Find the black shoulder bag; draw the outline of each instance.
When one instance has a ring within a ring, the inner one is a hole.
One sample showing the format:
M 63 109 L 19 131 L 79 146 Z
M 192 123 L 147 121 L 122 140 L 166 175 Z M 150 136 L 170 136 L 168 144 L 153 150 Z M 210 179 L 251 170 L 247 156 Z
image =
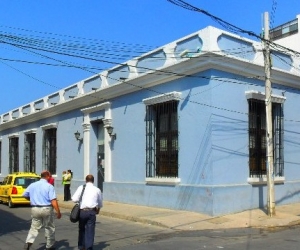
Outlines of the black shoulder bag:
M 79 200 L 79 202 L 75 204 L 70 213 L 70 221 L 74 223 L 78 222 L 79 221 L 80 211 L 80 205 L 82 198 L 86 185 L 83 185 L 83 187 Z

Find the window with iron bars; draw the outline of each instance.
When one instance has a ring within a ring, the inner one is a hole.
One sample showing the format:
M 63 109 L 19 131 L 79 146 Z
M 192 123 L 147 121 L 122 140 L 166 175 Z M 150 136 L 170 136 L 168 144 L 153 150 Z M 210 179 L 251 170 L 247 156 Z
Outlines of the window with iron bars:
M 24 148 L 24 170 L 28 172 L 36 172 L 36 134 L 34 133 L 30 133 L 32 134 L 27 134 L 25 135 Z
M 57 148 L 56 146 L 57 138 L 56 134 L 57 130 L 56 128 L 50 128 L 52 129 L 48 129 L 44 130 L 43 147 L 43 161 L 44 169 L 48 170 L 52 174 L 56 174 L 56 156 Z
M 19 170 L 19 139 L 18 137 L 14 137 L 9 139 L 9 173 L 18 172 Z
M 265 102 L 261 100 L 250 99 L 248 100 L 249 106 L 249 165 L 250 177 L 261 177 L 266 176 L 267 172 L 266 165 L 267 164 L 266 160 L 266 109 Z M 284 133 L 283 124 L 283 105 L 279 103 L 272 103 L 273 133 L 273 147 L 274 169 L 274 175 L 280 177 L 284 176 L 284 166 L 283 143 L 283 131 Z
M 168 102 L 151 105 L 146 106 L 146 177 L 178 177 L 178 114 L 177 109 L 178 105 L 178 101 L 168 101 Z

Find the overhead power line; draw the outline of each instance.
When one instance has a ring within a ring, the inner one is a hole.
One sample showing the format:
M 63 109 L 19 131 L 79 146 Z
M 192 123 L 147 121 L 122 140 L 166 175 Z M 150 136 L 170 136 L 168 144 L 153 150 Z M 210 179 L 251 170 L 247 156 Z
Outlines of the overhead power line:
M 296 56 L 300 56 L 300 52 L 291 49 L 281 45 L 275 43 L 269 40 L 267 40 L 260 35 L 256 34 L 255 32 L 243 29 L 237 26 L 226 21 L 221 18 L 214 15 L 206 11 L 181 0 L 166 0 L 169 2 L 185 9 L 192 11 L 199 12 L 209 17 L 226 29 L 234 33 L 240 34 L 238 33 L 246 34 L 250 36 L 254 37 L 268 44 L 274 48 L 279 49 L 283 51 L 291 53 Z
M 185 9 L 192 11 L 199 12 L 209 17 L 218 23 L 223 27 L 228 30 L 229 30 L 234 33 L 242 33 L 259 38 L 260 40 L 261 38 L 261 37 L 257 35 L 252 31 L 245 30 L 218 17 L 204 10 L 190 4 L 184 1 L 180 0 L 166 0 L 169 2 Z
M 53 37 L 60 37 L 69 39 L 66 41 L 70 41 L 76 43 L 81 43 L 82 45 L 82 41 L 87 42 L 90 44 L 100 45 L 111 44 L 119 47 L 138 48 L 144 48 L 148 50 L 152 50 L 154 48 L 159 46 L 154 46 L 142 44 L 134 43 L 128 43 L 117 41 L 111 41 L 100 39 L 95 39 L 86 37 L 70 36 L 71 35 L 53 33 L 49 32 L 32 30 L 15 27 L 7 26 L 0 25 L 0 28 L 10 29 L 17 30 L 28 33 L 40 34 L 47 35 L 47 39 L 51 39 L 60 40 L 60 38 L 58 39 Z M 27 37 L 39 37 L 41 36 L 35 35 L 27 35 Z M 6 32 L 8 34 L 17 34 L 18 36 L 18 33 Z
M 107 58 L 111 59 L 119 52 L 133 52 L 126 47 L 119 47 L 119 50 L 115 53 L 106 53 L 107 51 L 111 51 L 115 52 L 112 47 L 106 47 L 102 44 L 98 46 L 76 43 L 72 43 L 72 41 L 56 41 L 52 38 L 47 41 L 38 37 L 22 37 L 9 34 L 0 34 L 0 36 L 2 43 L 11 45 L 20 49 L 24 49 L 28 52 L 33 53 L 42 57 L 62 63 L 67 67 L 75 67 L 99 75 L 98 73 L 90 71 L 88 67 L 80 66 L 74 66 L 73 63 L 66 62 L 65 60 L 59 60 L 49 56 L 44 55 L 34 51 L 42 51 L 42 52 L 60 55 L 106 63 L 114 65 L 127 66 L 127 62 L 126 64 L 110 60 L 104 60 L 99 58 Z M 150 70 L 152 74 L 159 74 L 174 75 L 180 77 L 200 77 L 198 78 L 220 81 L 220 85 L 223 83 L 238 83 L 238 80 L 206 77 L 183 74 L 178 74 L 178 73 L 169 71 L 152 69 L 145 67 L 138 67 L 141 69 Z M 218 22 L 224 27 L 231 30 L 235 33 L 240 32 L 255 36 L 260 39 L 262 39 L 261 37 L 250 31 L 246 31 L 219 18 L 203 10 L 190 8 L 186 8 L 195 11 L 199 11 L 209 16 Z M 145 89 L 160 94 L 165 94 L 149 88 L 144 88 L 125 81 L 125 83 L 133 86 L 137 88 Z M 224 109 L 216 107 L 190 100 L 189 101 L 200 105 L 209 106 L 218 109 L 240 113 L 237 111 Z M 170 2 L 185 3 L 184 1 L 167 0 Z M 154 55 L 153 60 L 161 60 L 162 58 L 155 56 Z M 261 76 L 255 76 L 251 79 L 260 79 Z M 245 53 L 245 51 L 237 51 L 235 53 Z M 140 53 L 145 51 L 134 51 Z M 128 54 L 124 54 L 124 56 L 131 56 Z M 248 82 L 246 83 L 239 83 L 242 84 L 249 84 Z M 99 50 L 103 52 L 99 54 Z M 226 58 L 225 54 L 222 58 Z M 104 57 L 105 54 L 108 57 Z M 124 59 L 119 57 L 118 59 Z

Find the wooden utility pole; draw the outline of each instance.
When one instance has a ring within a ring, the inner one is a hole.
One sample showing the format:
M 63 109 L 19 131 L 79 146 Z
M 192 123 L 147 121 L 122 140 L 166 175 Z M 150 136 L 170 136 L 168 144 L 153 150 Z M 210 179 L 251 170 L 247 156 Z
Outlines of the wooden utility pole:
M 266 136 L 266 142 L 267 146 L 266 150 L 266 157 L 267 179 L 267 205 L 268 215 L 271 217 L 275 215 L 275 205 L 274 182 L 274 175 L 273 144 L 273 140 L 272 117 L 272 97 L 271 74 L 271 62 L 270 58 L 269 37 L 269 13 L 265 11 L 264 16 L 264 54 L 265 76 L 265 93 L 266 115 L 266 129 L 267 127 Z

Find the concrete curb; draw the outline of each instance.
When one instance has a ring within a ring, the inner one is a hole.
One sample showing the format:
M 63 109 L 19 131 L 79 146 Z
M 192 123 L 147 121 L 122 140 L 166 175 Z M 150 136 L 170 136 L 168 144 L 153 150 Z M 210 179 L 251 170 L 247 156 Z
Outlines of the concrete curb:
M 109 217 L 113 218 L 126 220 L 139 223 L 152 225 L 164 228 L 169 228 L 167 225 L 151 220 L 133 216 L 124 215 L 116 213 L 105 211 L 100 211 L 99 215 L 102 216 Z M 59 203 L 60 208 L 63 208 L 71 211 L 71 210 L 74 205 L 74 203 L 70 203 L 66 204 L 62 202 Z
M 245 211 L 240 213 L 214 217 L 202 214 L 184 211 L 176 211 L 165 209 L 124 204 L 111 202 L 107 202 L 101 210 L 99 216 L 102 216 L 119 219 L 160 227 L 166 229 L 170 229 L 178 231 L 195 230 L 217 230 L 245 228 L 249 228 L 271 230 L 278 230 L 286 228 L 293 227 L 300 225 L 299 212 L 300 208 L 300 204 L 279 207 L 277 217 L 271 218 L 267 216 L 264 212 L 258 209 L 250 211 Z M 62 201 L 58 198 L 60 207 L 70 212 L 74 204 L 72 201 Z
M 140 218 L 139 217 L 123 215 L 115 213 L 103 211 L 101 212 L 100 213 L 100 217 L 101 215 L 104 216 L 109 217 L 126 220 L 130 221 L 135 222 L 152 225 L 161 227 L 165 228 L 169 228 L 168 226 L 158 222 L 152 220 Z

